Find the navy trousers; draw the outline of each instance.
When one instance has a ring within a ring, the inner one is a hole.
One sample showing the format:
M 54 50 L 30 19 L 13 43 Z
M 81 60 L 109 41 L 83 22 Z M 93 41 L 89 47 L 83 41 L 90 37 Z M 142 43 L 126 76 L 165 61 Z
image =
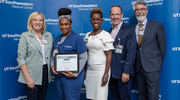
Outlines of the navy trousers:
M 130 92 L 132 80 L 132 77 L 130 77 L 129 81 L 125 83 L 123 83 L 121 79 L 115 79 L 111 77 L 110 80 L 109 84 L 111 92 L 113 99 L 114 100 L 131 100 L 130 97 Z

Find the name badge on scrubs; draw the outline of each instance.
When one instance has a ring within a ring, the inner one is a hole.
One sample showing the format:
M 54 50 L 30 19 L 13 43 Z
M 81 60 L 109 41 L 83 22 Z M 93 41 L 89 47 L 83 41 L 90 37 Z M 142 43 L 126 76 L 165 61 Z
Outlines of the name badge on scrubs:
M 115 46 L 115 53 L 122 54 L 123 49 L 123 45 L 120 45 L 120 38 L 118 38 L 118 45 Z

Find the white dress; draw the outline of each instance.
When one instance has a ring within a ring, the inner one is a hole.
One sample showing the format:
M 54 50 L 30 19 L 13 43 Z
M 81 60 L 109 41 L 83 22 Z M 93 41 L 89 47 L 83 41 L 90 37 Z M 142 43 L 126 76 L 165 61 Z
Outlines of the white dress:
M 104 31 L 100 31 L 102 32 L 98 34 L 93 36 L 88 34 L 92 33 L 90 32 L 87 33 L 85 38 L 84 39 L 86 43 L 86 46 L 88 50 L 88 65 L 86 74 L 86 78 L 84 82 L 85 83 L 86 91 L 86 96 L 88 99 L 99 100 L 107 100 L 108 94 L 108 82 L 105 86 L 101 86 L 102 82 L 102 77 L 103 77 L 106 65 L 106 58 L 105 51 L 113 50 L 114 49 L 113 44 L 114 40 L 113 39 L 109 33 L 103 30 Z M 109 76 L 110 74 L 110 69 L 109 71 Z M 109 83 L 109 78 L 108 81 Z

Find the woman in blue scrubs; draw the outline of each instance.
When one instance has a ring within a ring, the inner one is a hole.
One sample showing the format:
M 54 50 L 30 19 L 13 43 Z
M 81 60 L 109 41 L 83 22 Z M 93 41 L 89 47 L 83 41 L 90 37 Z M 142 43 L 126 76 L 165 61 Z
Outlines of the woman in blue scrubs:
M 52 63 L 52 68 L 51 66 L 52 71 L 55 75 L 55 82 L 58 94 L 59 100 L 80 100 L 81 86 L 82 88 L 84 76 L 84 72 L 83 68 L 87 60 L 87 50 L 84 42 L 82 37 L 78 34 L 73 32 L 72 29 L 72 21 L 71 10 L 67 8 L 60 8 L 58 12 L 59 23 L 59 27 L 62 33 L 63 33 L 56 37 L 53 44 L 53 55 L 58 52 L 59 53 L 79 53 L 79 73 L 74 73 L 67 70 L 66 72 L 58 73 L 55 70 L 54 63 Z M 53 60 L 52 62 L 54 62 Z

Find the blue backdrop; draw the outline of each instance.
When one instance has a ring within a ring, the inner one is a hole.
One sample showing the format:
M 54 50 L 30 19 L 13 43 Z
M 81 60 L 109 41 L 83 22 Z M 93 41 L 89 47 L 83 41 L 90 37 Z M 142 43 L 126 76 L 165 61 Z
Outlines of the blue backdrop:
M 132 8 L 132 4 L 137 0 L 0 0 L 0 52 L 0 100 L 22 100 L 26 99 L 26 95 L 23 84 L 17 82 L 18 77 L 20 68 L 17 64 L 16 57 L 17 59 L 17 49 L 20 37 L 22 32 L 27 31 L 27 22 L 28 18 L 31 13 L 36 11 L 41 12 L 45 15 L 47 26 L 47 31 L 51 32 L 54 38 L 60 34 L 58 19 L 57 15 L 58 9 L 64 7 L 72 9 L 73 25 L 73 31 L 79 33 L 83 38 L 86 33 L 92 30 L 92 27 L 90 23 L 90 13 L 91 9 L 96 8 L 101 8 L 103 11 L 103 17 L 104 21 L 101 27 L 105 30 L 108 31 L 112 25 L 112 23 L 109 17 L 110 7 L 115 4 L 120 5 L 123 9 L 123 21 L 130 26 L 134 25 L 137 22 Z M 148 5 L 148 19 L 158 21 L 162 23 L 164 28 L 167 42 L 166 54 L 164 60 L 161 74 L 160 87 L 160 91 L 159 100 L 179 100 L 180 96 L 179 94 L 180 90 L 180 54 L 180 22 L 180 10 L 179 8 L 180 4 L 180 0 L 145 0 Z M 57 100 L 57 95 L 55 86 L 53 80 L 48 87 L 47 95 L 46 100 Z M 137 91 L 135 80 L 132 85 L 131 96 L 133 100 L 137 100 Z M 86 100 L 85 93 L 85 89 L 83 86 L 81 96 L 81 100 Z M 111 95 L 109 95 L 109 100 L 112 100 Z

